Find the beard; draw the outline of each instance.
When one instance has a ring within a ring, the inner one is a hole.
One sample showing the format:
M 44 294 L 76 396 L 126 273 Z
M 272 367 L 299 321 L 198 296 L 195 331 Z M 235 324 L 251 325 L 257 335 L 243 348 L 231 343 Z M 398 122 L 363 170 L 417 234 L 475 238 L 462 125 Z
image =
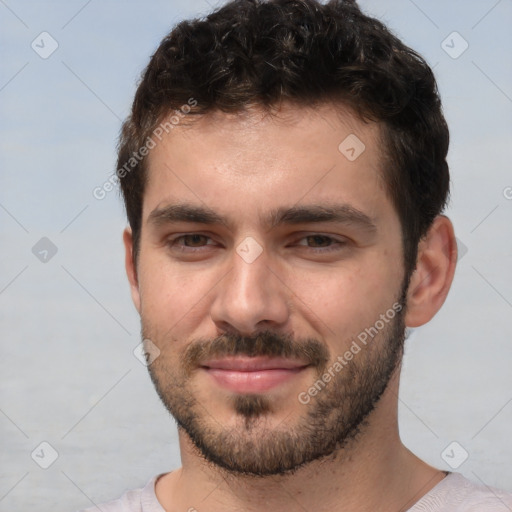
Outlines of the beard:
M 368 424 L 368 417 L 375 408 L 402 360 L 405 335 L 405 305 L 327 384 L 306 404 L 300 402 L 303 409 L 294 421 L 286 421 L 290 415 L 276 425 L 272 414 L 280 411 L 277 402 L 266 394 L 236 394 L 230 396 L 230 405 L 237 418 L 236 426 L 228 426 L 219 421 L 198 398 L 191 381 L 201 362 L 213 357 L 236 355 L 298 358 L 307 362 L 315 369 L 316 376 L 310 385 L 314 384 L 336 360 L 337 354 L 331 356 L 325 344 L 313 338 L 299 340 L 267 330 L 252 336 L 240 336 L 234 333 L 227 333 L 213 339 L 202 339 L 191 342 L 179 355 L 166 355 L 166 350 L 173 342 L 165 337 L 150 337 L 157 333 L 143 324 L 143 338 L 152 340 L 163 352 L 148 368 L 152 381 L 161 400 L 176 421 L 180 430 L 187 436 L 205 460 L 233 474 L 261 477 L 291 473 L 308 463 L 336 454 L 355 440 Z M 404 305 L 406 289 L 403 288 L 398 304 Z M 352 337 L 347 345 L 343 344 L 342 353 L 346 353 Z M 297 394 L 306 389 L 299 389 L 292 399 L 299 402 Z

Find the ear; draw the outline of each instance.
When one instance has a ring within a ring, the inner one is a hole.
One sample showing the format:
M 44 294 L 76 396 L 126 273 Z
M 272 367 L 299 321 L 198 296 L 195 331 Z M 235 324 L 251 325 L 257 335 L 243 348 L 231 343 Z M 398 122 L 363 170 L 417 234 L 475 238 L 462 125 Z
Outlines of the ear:
M 131 294 L 133 302 L 140 315 L 140 294 L 138 285 L 137 270 L 134 262 L 133 253 L 133 240 L 131 228 L 127 227 L 123 233 L 123 240 L 125 248 L 125 267 L 131 290 Z
M 445 215 L 439 215 L 434 221 L 428 232 L 419 244 L 416 268 L 411 277 L 407 295 L 407 307 L 405 321 L 406 327 L 417 327 L 430 321 L 445 301 L 453 279 L 457 260 L 457 247 L 452 223 Z

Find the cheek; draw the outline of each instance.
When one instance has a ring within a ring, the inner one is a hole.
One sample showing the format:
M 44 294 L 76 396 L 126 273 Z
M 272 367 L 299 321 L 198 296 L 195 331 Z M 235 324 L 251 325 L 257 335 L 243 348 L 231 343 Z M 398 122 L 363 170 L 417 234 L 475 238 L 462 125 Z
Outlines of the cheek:
M 378 319 L 390 309 L 397 298 L 401 285 L 399 269 L 394 269 L 389 261 L 385 265 L 383 261 L 373 260 L 371 264 L 367 262 L 330 269 L 325 272 L 312 274 L 302 273 L 300 279 L 296 278 L 292 289 L 298 298 L 295 302 L 301 316 L 308 319 L 309 323 L 327 340 L 339 340 L 332 343 L 345 343 L 366 328 L 375 324 Z
M 169 259 L 160 254 L 147 255 L 147 259 L 140 265 L 139 280 L 139 286 L 141 298 L 141 320 L 148 337 L 156 342 L 162 351 L 170 349 L 174 352 L 183 350 L 191 338 L 204 327 L 206 331 L 211 330 L 210 309 L 213 295 L 221 284 L 220 280 L 224 272 L 219 268 L 206 269 L 194 264 L 170 264 Z
M 175 267 L 171 267 L 155 260 L 154 262 L 146 261 L 140 270 L 139 277 L 139 286 L 141 297 L 141 315 L 144 321 L 160 331 L 168 330 L 182 322 L 187 320 L 188 315 L 193 314 L 194 307 L 204 297 L 208 290 L 204 279 L 199 279 L 192 272 Z

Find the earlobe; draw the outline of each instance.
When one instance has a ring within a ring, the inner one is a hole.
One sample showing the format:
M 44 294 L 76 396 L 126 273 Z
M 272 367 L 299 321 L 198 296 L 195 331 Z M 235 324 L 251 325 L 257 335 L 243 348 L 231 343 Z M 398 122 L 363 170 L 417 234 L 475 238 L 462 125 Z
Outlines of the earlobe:
M 407 295 L 407 310 L 405 318 L 406 327 L 416 327 L 424 324 L 431 320 L 444 303 L 453 280 L 457 259 L 457 247 L 452 223 L 445 215 L 439 215 L 434 221 L 426 235 L 419 243 L 416 269 L 411 277 Z
M 137 271 L 133 255 L 133 240 L 131 228 L 127 227 L 123 233 L 123 241 L 125 248 L 125 268 L 130 285 L 132 300 L 138 312 L 140 313 L 140 295 L 138 283 Z

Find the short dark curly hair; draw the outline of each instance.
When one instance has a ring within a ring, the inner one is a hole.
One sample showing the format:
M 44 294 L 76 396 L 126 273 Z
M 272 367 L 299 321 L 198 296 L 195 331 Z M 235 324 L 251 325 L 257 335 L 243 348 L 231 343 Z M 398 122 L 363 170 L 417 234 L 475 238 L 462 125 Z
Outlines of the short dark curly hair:
M 143 197 L 146 179 L 145 158 L 137 158 L 127 173 L 126 164 L 138 152 L 164 118 L 175 111 L 179 115 L 186 108 L 187 116 L 204 114 L 211 111 L 238 112 L 255 105 L 268 109 L 284 101 L 306 106 L 332 101 L 351 108 L 362 120 L 378 122 L 381 128 L 384 179 L 388 194 L 400 218 L 406 276 L 410 276 L 416 265 L 418 244 L 436 217 L 445 207 L 449 192 L 449 172 L 446 160 L 449 137 L 433 72 L 421 56 L 405 45 L 378 20 L 364 14 L 353 0 L 332 0 L 325 4 L 312 0 L 233 0 L 204 18 L 182 21 L 163 40 L 144 71 L 134 99 L 131 114 L 123 124 L 118 151 L 118 174 L 128 219 L 133 233 L 135 261 L 139 250 Z

